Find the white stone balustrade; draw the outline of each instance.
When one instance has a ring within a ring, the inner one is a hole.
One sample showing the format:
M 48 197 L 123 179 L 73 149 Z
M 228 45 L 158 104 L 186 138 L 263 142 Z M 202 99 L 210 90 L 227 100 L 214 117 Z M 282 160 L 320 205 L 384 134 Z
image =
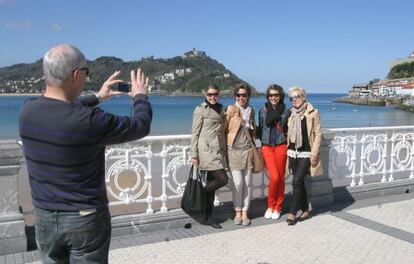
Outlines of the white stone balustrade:
M 329 157 L 329 176 L 332 180 L 336 178 L 343 179 L 350 179 L 349 186 L 354 187 L 361 186 L 366 184 L 380 182 L 384 183 L 391 182 L 398 179 L 414 178 L 414 126 L 400 126 L 398 127 L 376 127 L 333 129 L 328 129 L 324 131 L 324 136 L 331 139 Z
M 191 158 L 189 153 L 190 135 L 171 135 L 167 136 L 150 136 L 137 141 L 108 147 L 106 151 L 106 179 L 108 194 L 111 200 L 110 206 L 134 204 L 140 204 L 144 209 L 142 211 L 149 214 L 158 211 L 165 212 L 172 208 L 177 208 L 183 192 L 190 168 L 190 162 Z M 414 148 L 413 144 L 414 130 L 413 126 L 403 127 L 379 127 L 357 128 L 323 129 L 325 147 L 320 149 L 328 153 L 320 153 L 327 170 L 327 176 L 342 185 L 358 188 L 358 186 L 381 182 L 385 184 L 399 179 L 414 178 Z M 253 198 L 264 197 L 267 193 L 267 174 L 254 175 L 252 190 Z M 215 201 L 216 205 L 225 200 L 231 200 L 230 184 L 219 191 Z M 168 204 L 175 201 L 172 207 Z M 124 184 L 129 181 L 129 185 Z
M 111 201 L 110 206 L 133 204 L 141 204 L 146 206 L 145 212 L 152 213 L 156 210 L 163 212 L 168 211 L 168 201 L 180 201 L 190 170 L 190 135 L 172 135 L 168 136 L 150 136 L 140 140 L 124 144 L 109 146 L 106 150 L 106 181 L 108 193 Z M 267 184 L 267 179 L 266 174 L 262 173 L 254 175 L 252 190 L 253 197 L 264 197 Z M 215 205 L 219 205 L 222 200 L 229 200 L 231 182 L 230 180 L 228 186 L 219 190 L 216 196 Z M 132 182 L 130 186 L 126 186 L 121 183 L 127 178 Z M 160 202 L 161 206 L 154 209 L 154 202 Z

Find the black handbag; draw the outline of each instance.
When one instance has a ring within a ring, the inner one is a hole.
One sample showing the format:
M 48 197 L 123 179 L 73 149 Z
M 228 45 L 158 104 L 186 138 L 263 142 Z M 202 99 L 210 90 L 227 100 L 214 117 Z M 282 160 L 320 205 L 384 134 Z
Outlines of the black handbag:
M 192 166 L 189 175 L 183 194 L 181 201 L 181 207 L 183 211 L 193 218 L 197 218 L 204 217 L 206 212 L 207 204 L 207 200 L 204 187 L 203 186 L 202 181 L 198 167 Z

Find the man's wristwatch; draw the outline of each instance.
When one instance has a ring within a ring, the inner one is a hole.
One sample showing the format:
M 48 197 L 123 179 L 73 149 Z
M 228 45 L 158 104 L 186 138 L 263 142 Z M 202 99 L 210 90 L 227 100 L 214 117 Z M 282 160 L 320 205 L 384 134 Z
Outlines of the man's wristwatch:
M 99 102 L 100 104 L 103 100 L 103 99 L 100 95 L 99 97 L 99 93 L 96 93 L 95 95 Z

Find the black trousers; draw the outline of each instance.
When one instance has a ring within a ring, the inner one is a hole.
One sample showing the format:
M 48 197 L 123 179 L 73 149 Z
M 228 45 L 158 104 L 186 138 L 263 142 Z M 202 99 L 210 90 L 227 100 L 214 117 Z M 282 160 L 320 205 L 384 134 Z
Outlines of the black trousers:
M 292 184 L 293 190 L 292 197 L 290 205 L 290 213 L 295 215 L 300 208 L 303 212 L 309 210 L 309 207 L 305 185 L 305 177 L 309 174 L 310 164 L 310 158 L 295 158 L 289 157 L 289 166 L 293 173 L 293 180 Z
M 220 188 L 224 186 L 228 183 L 228 179 L 226 171 L 223 169 L 219 169 L 221 170 L 207 171 L 207 183 L 205 187 L 206 195 L 208 204 L 207 205 L 207 211 L 205 216 L 205 220 L 207 224 L 213 223 L 213 211 L 214 205 L 215 191 Z

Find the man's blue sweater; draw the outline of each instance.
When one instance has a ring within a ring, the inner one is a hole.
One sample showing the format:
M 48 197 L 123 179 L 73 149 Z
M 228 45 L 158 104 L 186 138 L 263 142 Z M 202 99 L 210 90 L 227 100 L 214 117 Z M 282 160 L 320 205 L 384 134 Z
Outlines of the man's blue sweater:
M 95 107 L 98 103 L 98 99 L 92 95 L 70 103 L 46 97 L 42 97 L 30 99 L 23 105 L 20 115 L 20 135 L 26 160 L 33 203 L 34 206 L 44 209 L 56 211 L 76 211 L 107 206 L 108 202 L 105 181 L 105 146 L 139 139 L 149 134 L 152 117 L 152 109 L 146 95 L 137 95 L 134 99 L 134 113 L 132 117 L 124 117 L 113 115 Z

